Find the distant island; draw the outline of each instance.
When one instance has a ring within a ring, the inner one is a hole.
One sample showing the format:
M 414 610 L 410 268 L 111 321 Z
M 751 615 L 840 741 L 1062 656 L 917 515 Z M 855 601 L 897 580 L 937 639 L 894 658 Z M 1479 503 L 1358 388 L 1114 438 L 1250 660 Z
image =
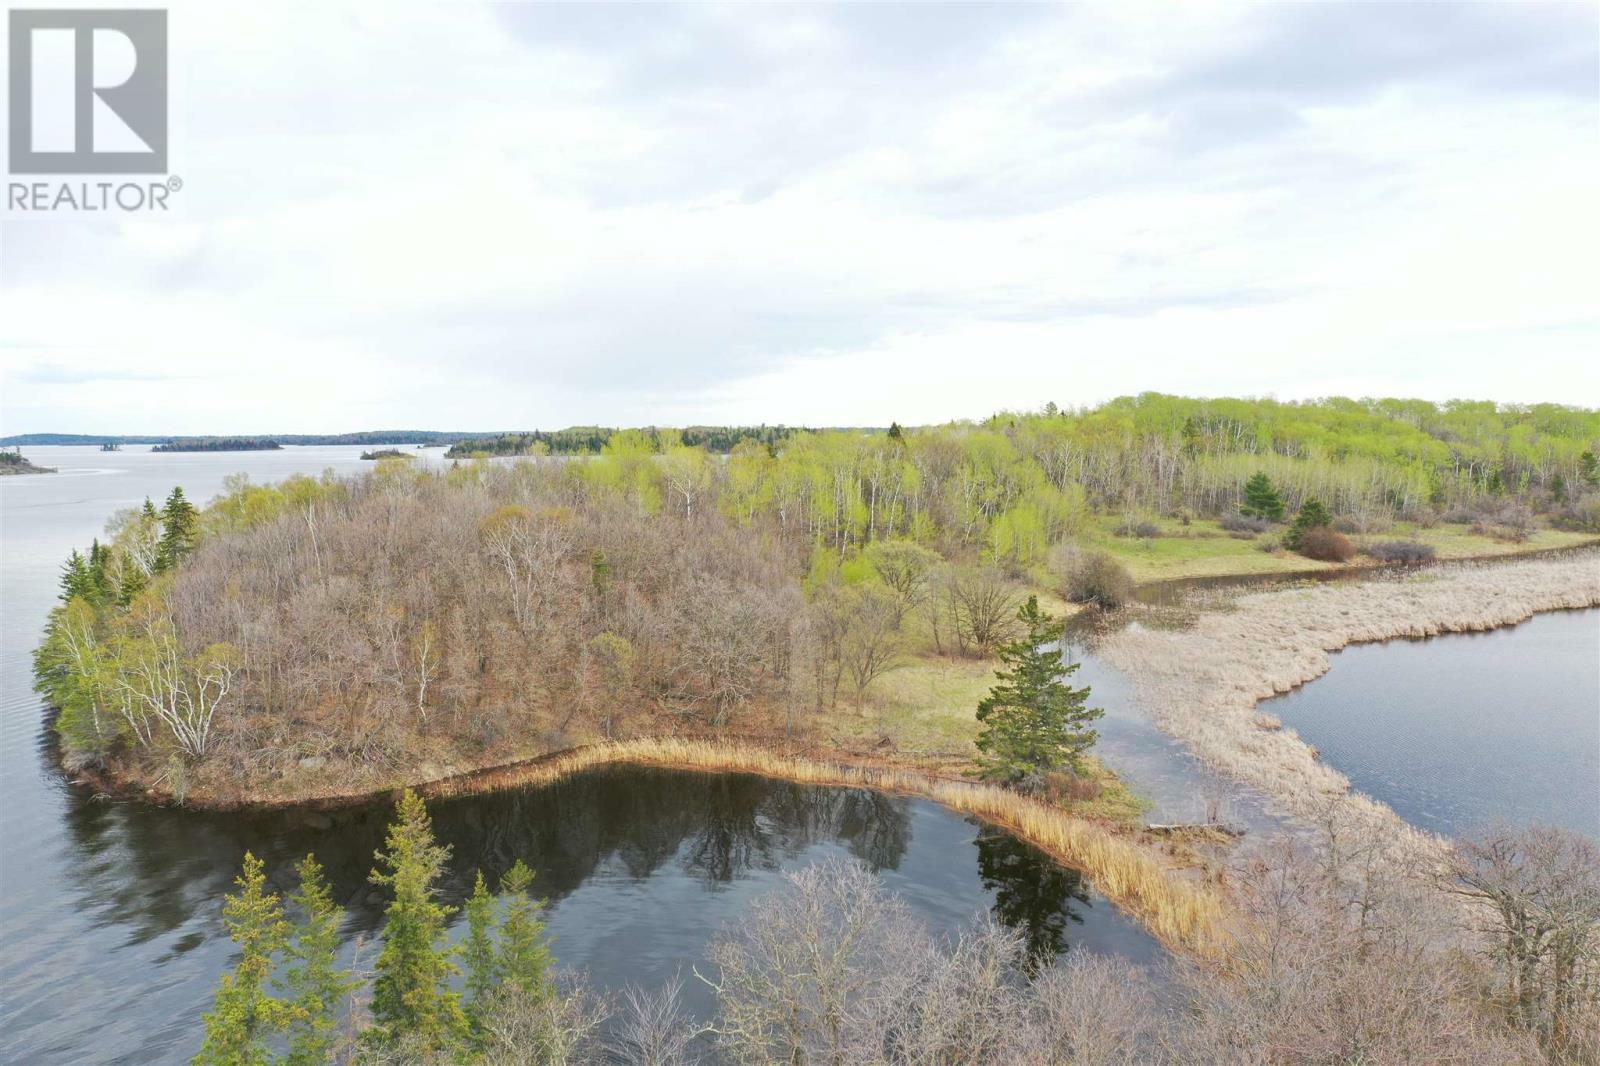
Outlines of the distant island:
M 413 458 L 413 454 L 405 452 L 395 448 L 385 448 L 365 451 L 358 457 L 362 460 L 404 459 Z
M 204 438 L 182 439 L 156 445 L 152 448 L 152 452 L 220 452 L 277 450 L 283 447 L 276 439 L 224 437 L 208 437 Z
M 0 476 L 54 473 L 56 468 L 43 467 L 36 465 L 18 451 L 0 451 Z

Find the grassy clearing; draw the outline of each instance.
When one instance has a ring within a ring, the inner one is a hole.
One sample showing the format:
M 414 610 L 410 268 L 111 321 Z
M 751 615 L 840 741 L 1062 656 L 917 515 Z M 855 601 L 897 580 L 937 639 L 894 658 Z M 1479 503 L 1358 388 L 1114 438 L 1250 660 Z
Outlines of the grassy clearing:
M 1011 831 L 1065 864 L 1085 872 L 1101 892 L 1173 949 L 1206 956 L 1222 945 L 1225 904 L 1219 889 L 1174 872 L 1157 852 L 1125 834 L 1009 790 L 895 767 L 854 764 L 776 752 L 766 747 L 739 742 L 680 739 L 641 739 L 590 746 L 536 761 L 426 784 L 418 788 L 425 796 L 434 797 L 553 782 L 574 773 L 613 764 L 629 764 L 708 772 L 743 772 L 807 784 L 864 788 L 920 796 Z
M 1194 520 L 1187 526 L 1170 519 L 1155 520 L 1163 535 L 1146 539 L 1115 536 L 1114 530 L 1122 520 L 1115 516 L 1098 516 L 1079 539 L 1085 546 L 1105 550 L 1124 564 L 1139 583 L 1197 577 L 1251 576 L 1340 569 L 1339 565 L 1314 561 L 1284 550 L 1263 551 L 1261 544 L 1279 535 L 1271 532 L 1247 539 L 1233 538 L 1215 520 Z M 1541 529 L 1523 543 L 1512 543 L 1470 533 L 1467 526 L 1445 525 L 1426 529 L 1400 522 L 1381 534 L 1354 537 L 1358 545 L 1369 540 L 1414 539 L 1433 546 L 1442 560 L 1516 555 L 1596 543 L 1594 535 Z M 1355 566 L 1371 565 L 1372 560 L 1359 556 Z

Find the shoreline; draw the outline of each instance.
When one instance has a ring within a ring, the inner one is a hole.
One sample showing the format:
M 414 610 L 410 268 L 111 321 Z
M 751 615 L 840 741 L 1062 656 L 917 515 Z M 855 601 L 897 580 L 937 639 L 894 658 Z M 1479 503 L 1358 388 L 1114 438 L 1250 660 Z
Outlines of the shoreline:
M 1329 582 L 1244 593 L 1229 610 L 1204 610 L 1191 628 L 1175 631 L 1129 626 L 1100 640 L 1095 653 L 1128 678 L 1139 704 L 1159 726 L 1204 762 L 1265 793 L 1288 814 L 1302 821 L 1322 819 L 1336 804 L 1401 853 L 1415 857 L 1438 855 L 1444 839 L 1412 826 L 1382 802 L 1356 790 L 1344 773 L 1322 762 L 1315 749 L 1258 704 L 1315 680 L 1332 668 L 1331 653 L 1352 645 L 1485 631 L 1518 624 L 1542 612 L 1600 608 L 1600 553 L 1589 547 L 1552 556 L 1481 562 L 1447 562 L 1360 582 Z
M 577 773 L 623 764 L 704 773 L 746 773 L 805 785 L 858 788 L 923 798 L 1010 832 L 1060 863 L 1083 872 L 1101 893 L 1171 951 L 1198 956 L 1209 956 L 1224 942 L 1227 908 L 1220 891 L 1201 877 L 1187 876 L 1168 849 L 1141 838 L 1142 830 L 1121 831 L 1011 790 L 909 767 L 782 752 L 748 741 L 646 738 L 599 743 L 415 784 L 287 802 L 240 801 L 190 804 L 206 810 L 290 809 L 326 810 L 391 801 L 407 786 L 428 800 L 550 784 Z M 131 794 L 103 771 L 78 775 L 88 784 L 113 786 L 113 794 Z

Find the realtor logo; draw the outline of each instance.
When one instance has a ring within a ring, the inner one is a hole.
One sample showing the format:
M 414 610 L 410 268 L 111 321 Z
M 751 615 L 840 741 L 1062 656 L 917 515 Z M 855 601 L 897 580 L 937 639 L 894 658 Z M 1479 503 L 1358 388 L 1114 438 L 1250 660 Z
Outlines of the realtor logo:
M 30 9 L 9 12 L 9 170 L 14 174 L 154 174 L 167 172 L 168 124 L 167 12 L 163 10 L 99 9 L 90 10 Z

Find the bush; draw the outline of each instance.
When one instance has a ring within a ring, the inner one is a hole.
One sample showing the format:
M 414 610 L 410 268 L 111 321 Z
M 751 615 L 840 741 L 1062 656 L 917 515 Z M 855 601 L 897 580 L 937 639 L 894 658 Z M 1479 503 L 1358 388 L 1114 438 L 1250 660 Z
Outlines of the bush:
M 1480 516 L 1478 521 L 1471 529 L 1474 534 L 1489 536 L 1495 539 L 1519 544 L 1529 539 L 1533 531 L 1533 516 L 1528 509 L 1519 505 L 1513 504 L 1490 516 Z
M 1270 522 L 1264 518 L 1235 513 L 1226 515 L 1220 520 L 1221 529 L 1245 537 L 1252 536 L 1265 532 L 1270 527 Z
M 1332 562 L 1347 562 L 1356 555 L 1355 546 L 1347 537 L 1326 526 L 1316 526 L 1304 531 L 1300 539 L 1299 553 L 1314 560 Z
M 1117 536 L 1144 539 L 1160 537 L 1162 530 L 1156 523 L 1146 520 L 1136 520 L 1130 517 L 1123 520 L 1114 531 Z
M 1434 547 L 1416 541 L 1395 540 L 1375 543 L 1365 548 L 1366 554 L 1379 561 L 1391 564 L 1416 565 L 1434 560 L 1436 553 Z
M 1135 584 L 1129 572 L 1109 554 L 1102 552 L 1083 552 L 1068 550 L 1058 554 L 1053 563 L 1061 582 L 1061 593 L 1069 602 L 1091 604 L 1109 610 L 1117 609 L 1133 598 Z
M 1551 518 L 1557 528 L 1577 532 L 1600 533 L 1600 494 L 1591 493 L 1569 503 Z
M 1441 521 L 1450 524 L 1475 525 L 1480 521 L 1480 515 L 1470 508 L 1458 507 L 1447 512 L 1441 517 Z

